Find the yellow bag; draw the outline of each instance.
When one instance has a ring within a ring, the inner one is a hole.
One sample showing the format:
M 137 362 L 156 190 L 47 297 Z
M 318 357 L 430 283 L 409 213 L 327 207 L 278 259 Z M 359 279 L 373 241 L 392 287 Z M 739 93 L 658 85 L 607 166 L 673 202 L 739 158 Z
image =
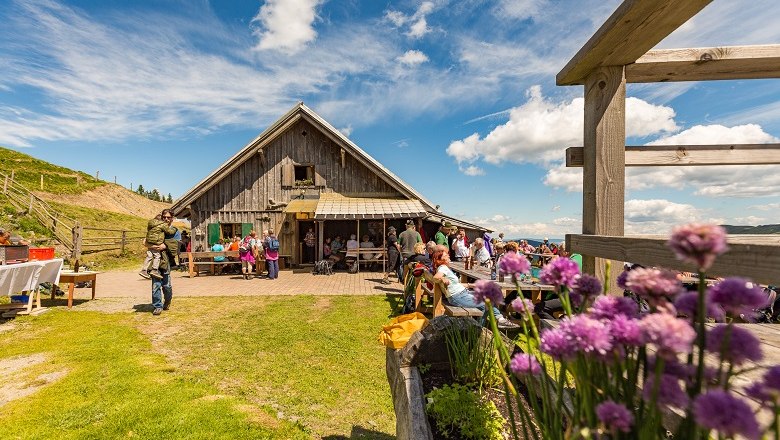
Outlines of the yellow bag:
M 409 314 L 401 315 L 392 319 L 389 324 L 385 325 L 379 335 L 379 342 L 390 348 L 397 349 L 404 347 L 414 333 L 425 328 L 428 324 L 427 318 L 421 313 L 415 312 Z

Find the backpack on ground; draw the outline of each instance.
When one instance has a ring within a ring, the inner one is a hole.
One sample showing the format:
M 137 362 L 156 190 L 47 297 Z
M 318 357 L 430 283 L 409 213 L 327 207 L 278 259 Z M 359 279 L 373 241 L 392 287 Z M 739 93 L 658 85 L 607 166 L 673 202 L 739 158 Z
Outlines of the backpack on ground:
M 270 251 L 277 251 L 279 250 L 280 244 L 277 238 L 275 237 L 270 237 L 268 241 L 268 248 L 266 248 Z

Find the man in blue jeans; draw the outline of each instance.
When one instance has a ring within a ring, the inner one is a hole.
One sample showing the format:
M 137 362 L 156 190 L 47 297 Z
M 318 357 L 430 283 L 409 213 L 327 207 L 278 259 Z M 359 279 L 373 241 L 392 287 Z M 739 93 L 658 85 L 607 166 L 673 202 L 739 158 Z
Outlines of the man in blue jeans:
M 152 304 L 154 309 L 152 315 L 160 315 L 163 310 L 169 310 L 172 297 L 172 287 L 170 277 L 172 261 L 174 261 L 168 249 L 168 244 L 175 244 L 171 237 L 167 237 L 163 244 L 147 246 L 148 247 L 163 252 L 161 265 L 159 269 L 162 279 L 152 279 Z M 171 210 L 166 209 L 162 211 L 161 217 L 169 226 L 173 221 L 173 215 Z M 179 250 L 177 245 L 174 252 Z

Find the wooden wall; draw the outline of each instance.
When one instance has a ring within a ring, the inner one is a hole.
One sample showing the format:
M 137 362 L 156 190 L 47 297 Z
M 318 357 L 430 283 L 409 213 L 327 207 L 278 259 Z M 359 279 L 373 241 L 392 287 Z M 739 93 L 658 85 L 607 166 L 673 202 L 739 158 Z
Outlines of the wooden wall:
M 269 204 L 269 198 L 276 203 L 287 203 L 301 194 L 302 188 L 282 185 L 284 165 L 314 165 L 315 173 L 319 175 L 316 183 L 324 185 L 305 188 L 306 195 L 315 195 L 322 192 L 334 192 L 353 197 L 386 197 L 403 198 L 403 195 L 349 154 L 345 154 L 343 168 L 341 147 L 307 121 L 302 119 L 280 135 L 260 153 L 255 152 L 252 156 L 191 204 L 191 220 L 193 229 L 200 228 L 205 234 L 208 223 L 251 223 L 257 232 L 273 227 L 280 239 L 281 254 L 292 255 L 296 238 L 294 215 L 286 215 L 282 207 L 274 209 Z M 206 247 L 206 236 L 193 236 L 193 251 L 199 246 Z M 289 223 L 288 228 L 282 228 L 286 219 Z

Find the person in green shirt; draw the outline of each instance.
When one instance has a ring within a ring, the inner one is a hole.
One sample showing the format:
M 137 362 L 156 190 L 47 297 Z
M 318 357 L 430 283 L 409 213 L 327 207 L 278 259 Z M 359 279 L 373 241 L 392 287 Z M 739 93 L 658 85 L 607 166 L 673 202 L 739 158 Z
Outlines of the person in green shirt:
M 437 244 L 445 246 L 449 249 L 448 243 L 448 239 L 447 237 L 452 225 L 448 222 L 446 222 L 441 225 L 439 229 L 435 235 L 434 240 Z

